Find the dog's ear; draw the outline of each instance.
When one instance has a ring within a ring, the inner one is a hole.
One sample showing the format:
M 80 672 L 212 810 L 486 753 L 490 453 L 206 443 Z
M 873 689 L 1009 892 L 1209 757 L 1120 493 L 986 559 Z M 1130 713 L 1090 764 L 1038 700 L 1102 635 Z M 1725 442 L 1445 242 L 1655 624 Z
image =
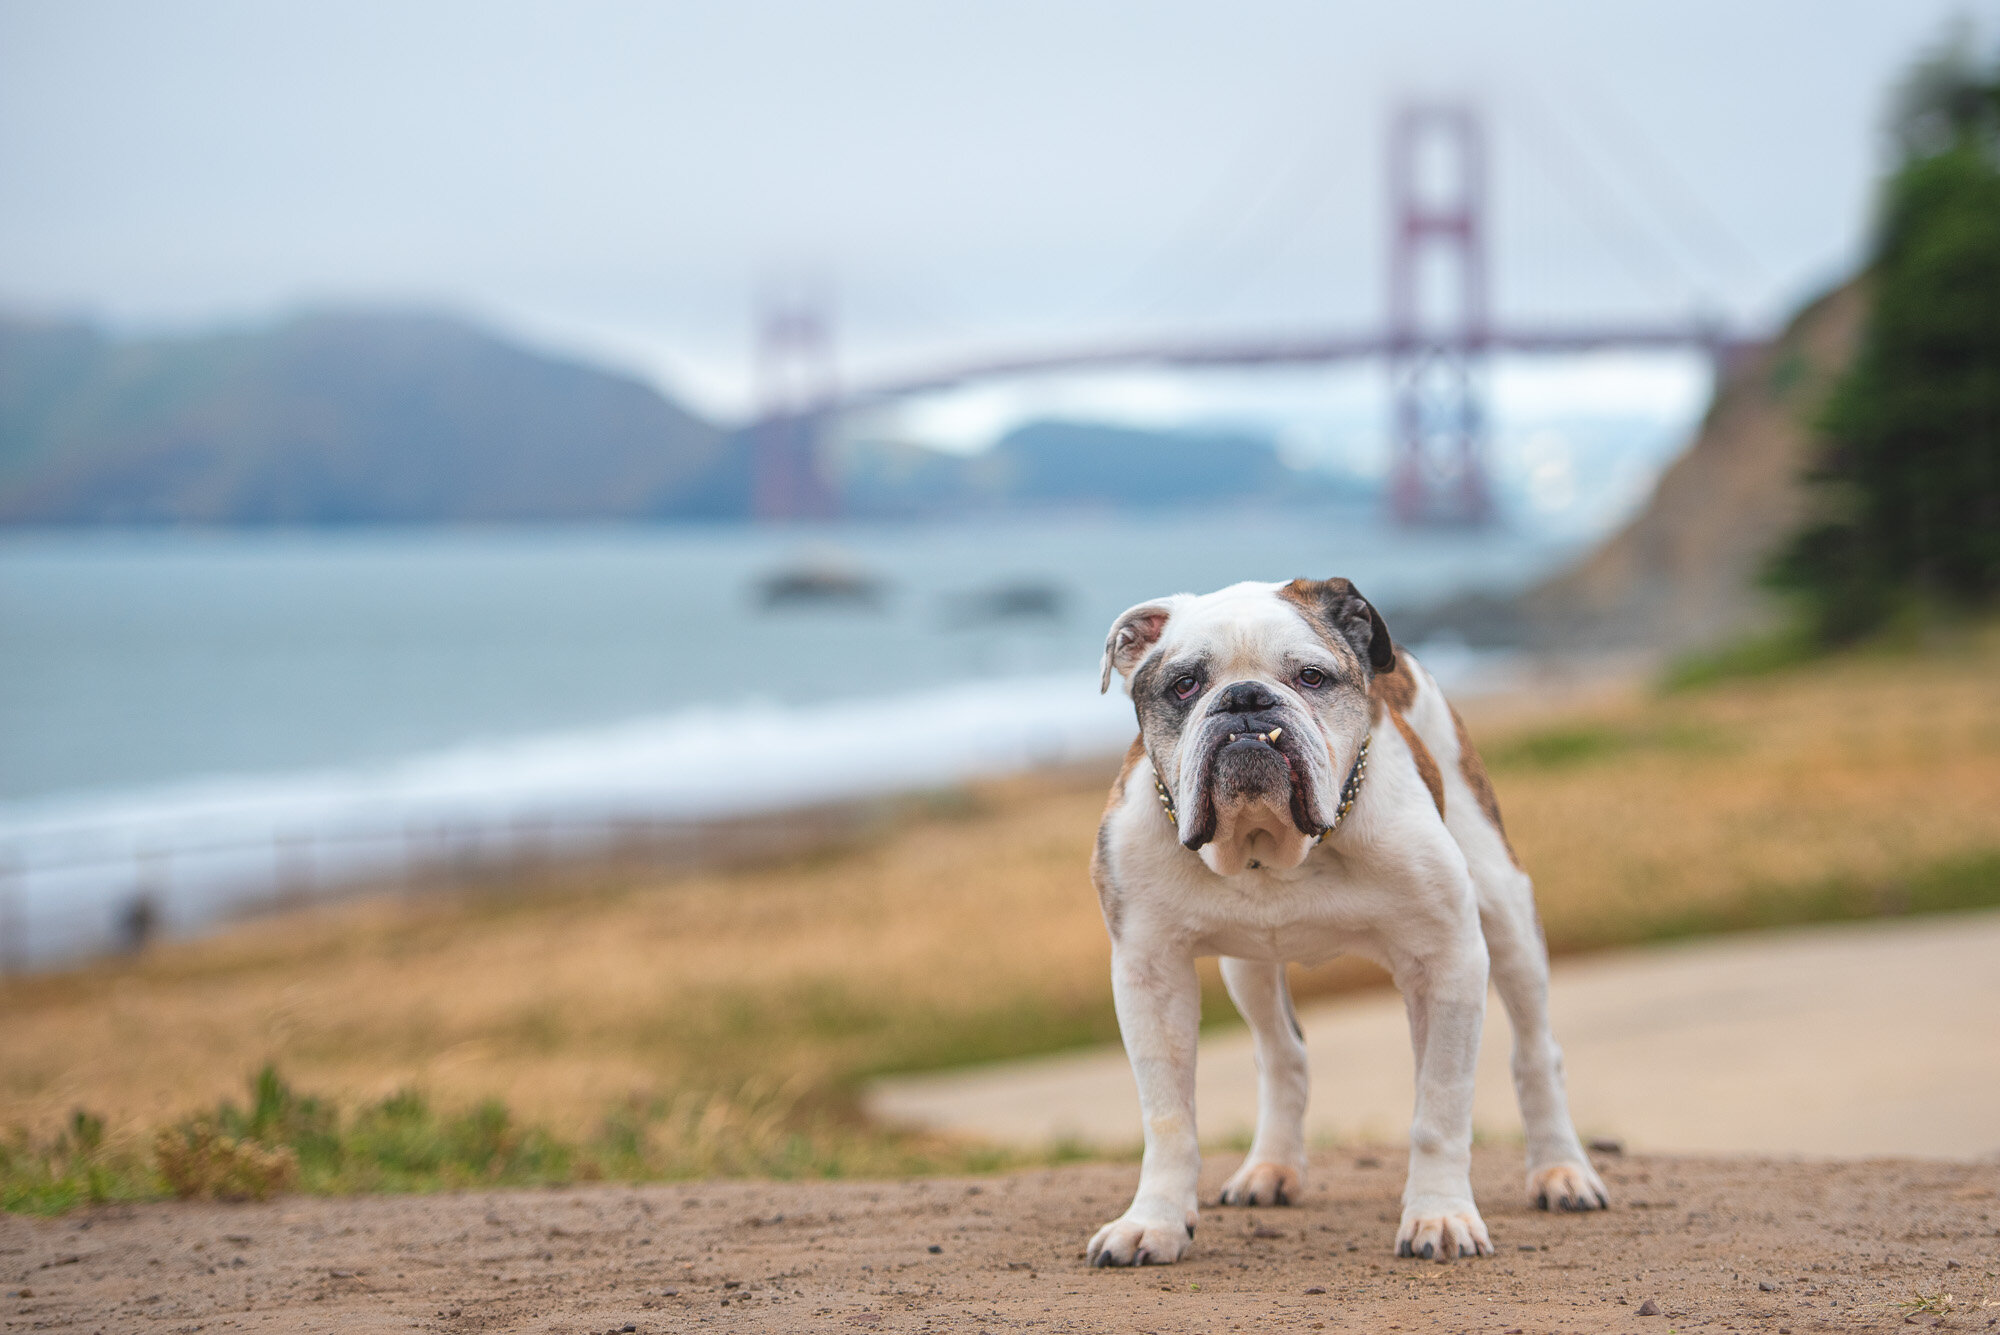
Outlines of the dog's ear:
M 1107 693 L 1113 671 L 1127 677 L 1162 635 L 1177 600 L 1171 598 L 1139 604 L 1129 609 L 1114 621 L 1107 636 L 1101 667 L 1100 693 Z
M 1385 622 L 1374 607 L 1349 580 L 1341 577 L 1318 581 L 1295 579 L 1281 590 L 1282 596 L 1295 603 L 1326 633 L 1339 635 L 1374 672 L 1388 671 L 1395 664 L 1395 647 Z

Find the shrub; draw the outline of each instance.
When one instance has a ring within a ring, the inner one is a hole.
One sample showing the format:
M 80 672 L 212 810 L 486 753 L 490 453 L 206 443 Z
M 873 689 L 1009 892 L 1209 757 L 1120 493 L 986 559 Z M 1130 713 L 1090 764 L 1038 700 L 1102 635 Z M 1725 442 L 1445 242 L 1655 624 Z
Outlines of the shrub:
M 1809 477 L 1816 495 L 1813 517 L 1777 556 L 1771 582 L 1801 595 L 1815 636 L 1824 644 L 1844 643 L 1879 629 L 1909 604 L 1971 609 L 2000 601 L 2000 59 L 1981 66 L 1960 45 L 1920 64 L 1906 83 L 1896 124 L 1902 162 L 1887 182 L 1869 272 L 1870 310 L 1855 361 L 1834 389 L 1818 423 L 1820 441 Z
M 212 1119 L 202 1117 L 159 1132 L 155 1140 L 155 1158 L 159 1173 L 176 1196 L 224 1200 L 264 1199 L 295 1184 L 298 1176 L 298 1155 L 288 1147 L 271 1147 L 225 1134 Z

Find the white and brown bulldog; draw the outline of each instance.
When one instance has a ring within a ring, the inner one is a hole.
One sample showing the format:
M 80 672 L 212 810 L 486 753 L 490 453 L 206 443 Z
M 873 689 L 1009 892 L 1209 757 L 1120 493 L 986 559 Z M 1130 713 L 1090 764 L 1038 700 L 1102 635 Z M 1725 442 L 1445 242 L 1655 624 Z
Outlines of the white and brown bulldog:
M 1252 1029 L 1259 1077 L 1259 1115 L 1249 1156 L 1221 1190 L 1220 1204 L 1283 1205 L 1298 1200 L 1305 1166 L 1306 1059 L 1284 972 L 1288 962 L 1317 963 L 1351 951 L 1383 964 L 1405 997 L 1415 1057 L 1416 1097 L 1397 1254 L 1440 1259 L 1493 1252 L 1469 1185 L 1474 1077 L 1490 972 L 1516 1036 L 1512 1069 L 1525 1128 L 1528 1197 L 1545 1208 L 1596 1210 L 1608 1198 L 1569 1120 L 1560 1052 L 1548 1028 L 1546 954 L 1529 878 L 1514 859 L 1490 783 L 1460 719 L 1420 663 L 1394 646 L 1379 614 L 1346 579 L 1238 584 L 1205 596 L 1177 595 L 1131 608 L 1110 629 L 1102 668 L 1105 689 L 1114 670 L 1125 677 L 1141 726 L 1099 828 L 1092 873 L 1111 938 L 1115 1006 L 1143 1108 L 1145 1149 L 1137 1192 L 1126 1213 L 1097 1230 L 1086 1253 L 1095 1266 L 1175 1262 L 1188 1252 L 1196 1230 L 1199 1153 L 1193 1097 L 1200 998 L 1195 959 L 1217 954 L 1228 992 Z

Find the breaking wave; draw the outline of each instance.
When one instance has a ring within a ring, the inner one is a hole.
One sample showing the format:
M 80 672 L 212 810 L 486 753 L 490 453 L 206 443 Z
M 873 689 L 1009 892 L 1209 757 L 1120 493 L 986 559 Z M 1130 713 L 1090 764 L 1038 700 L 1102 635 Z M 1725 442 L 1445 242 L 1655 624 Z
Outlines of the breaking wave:
M 908 695 L 803 706 L 706 707 L 602 727 L 472 744 L 374 766 L 189 781 L 128 791 L 0 802 L 0 950 L 16 965 L 98 951 L 155 928 L 186 932 L 227 913 L 334 884 L 388 876 L 449 853 L 585 847 L 631 827 L 696 822 L 869 798 L 1116 753 L 1134 733 L 1130 703 L 1117 694 L 1100 696 L 1090 676 L 1064 675 L 970 682 Z

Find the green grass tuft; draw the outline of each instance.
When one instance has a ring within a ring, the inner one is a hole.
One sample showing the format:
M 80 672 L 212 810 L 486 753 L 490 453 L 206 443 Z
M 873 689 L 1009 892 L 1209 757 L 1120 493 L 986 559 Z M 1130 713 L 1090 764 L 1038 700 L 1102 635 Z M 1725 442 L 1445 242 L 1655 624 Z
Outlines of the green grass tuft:
M 2000 850 L 1935 863 L 1894 880 L 1871 881 L 1837 878 L 1801 884 L 1752 887 L 1717 903 L 1678 907 L 1656 914 L 1628 910 L 1617 918 L 1578 922 L 1550 930 L 1551 949 L 1564 952 L 1800 925 L 1970 911 L 2000 907 Z
M 160 1185 L 151 1177 L 148 1159 L 133 1150 L 106 1146 L 104 1120 L 79 1109 L 64 1128 L 46 1140 L 37 1140 L 20 1131 L 0 1139 L 0 1211 L 48 1215 L 60 1214 L 78 1205 L 151 1198 L 160 1194 Z
M 1731 746 L 1730 738 L 1720 731 L 1695 724 L 1669 721 L 1635 725 L 1599 723 L 1569 724 L 1507 738 L 1485 750 L 1483 757 L 1493 771 L 1559 770 L 1647 752 L 1720 754 Z
M 1806 664 L 1827 655 L 1829 650 L 1800 623 L 1780 630 L 1735 641 L 1720 647 L 1680 656 L 1668 666 L 1659 685 L 1667 693 L 1701 689 L 1724 682 L 1768 676 Z
M 798 1092 L 750 1082 L 732 1094 L 693 1092 L 614 1108 L 588 1138 L 565 1139 L 541 1126 L 520 1123 L 497 1099 L 454 1110 L 436 1110 L 420 1092 L 406 1090 L 348 1111 L 330 1100 L 296 1091 L 269 1065 L 251 1078 L 247 1103 L 229 1102 L 156 1132 L 149 1153 L 104 1143 L 102 1120 L 80 1111 L 61 1134 L 39 1143 L 21 1134 L 0 1142 L 0 1210 L 53 1216 L 85 1203 L 188 1197 L 224 1200 L 260 1199 L 287 1189 L 326 1195 L 558 1184 L 599 1180 L 638 1181 L 750 1176 L 780 1179 L 984 1172 L 1091 1157 L 1071 1145 L 1032 1155 L 911 1135 L 868 1125 L 837 1107 L 809 1107 Z

